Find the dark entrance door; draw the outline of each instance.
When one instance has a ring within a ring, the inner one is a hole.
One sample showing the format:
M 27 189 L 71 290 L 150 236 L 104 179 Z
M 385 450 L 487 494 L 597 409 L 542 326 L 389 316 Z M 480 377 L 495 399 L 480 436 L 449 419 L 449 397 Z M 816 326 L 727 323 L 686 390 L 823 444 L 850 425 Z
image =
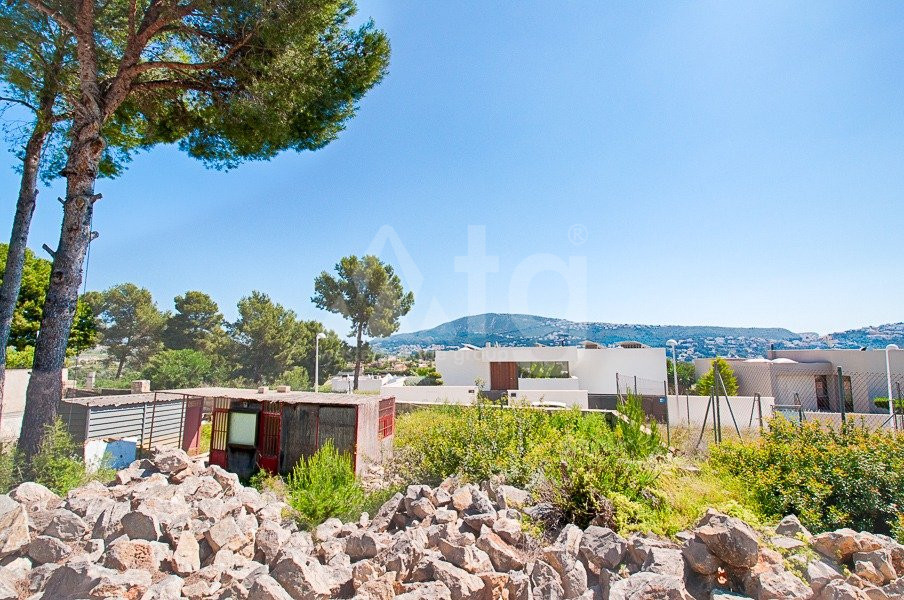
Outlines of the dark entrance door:
M 511 390 L 518 389 L 517 366 L 516 362 L 490 362 L 490 388 L 493 390 Z

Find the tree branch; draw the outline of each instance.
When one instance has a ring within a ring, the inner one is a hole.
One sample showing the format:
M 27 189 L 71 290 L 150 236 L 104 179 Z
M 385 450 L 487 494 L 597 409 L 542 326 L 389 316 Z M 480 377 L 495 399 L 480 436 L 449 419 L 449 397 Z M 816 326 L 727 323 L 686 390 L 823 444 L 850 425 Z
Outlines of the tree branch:
M 39 12 L 54 20 L 58 24 L 72 33 L 76 33 L 76 28 L 73 23 L 64 17 L 58 12 L 49 7 L 40 0 L 26 0 L 27 4 Z
M 28 108 L 37 113 L 39 109 L 26 101 L 10 97 L 0 96 L 0 102 L 6 102 L 19 104 Z

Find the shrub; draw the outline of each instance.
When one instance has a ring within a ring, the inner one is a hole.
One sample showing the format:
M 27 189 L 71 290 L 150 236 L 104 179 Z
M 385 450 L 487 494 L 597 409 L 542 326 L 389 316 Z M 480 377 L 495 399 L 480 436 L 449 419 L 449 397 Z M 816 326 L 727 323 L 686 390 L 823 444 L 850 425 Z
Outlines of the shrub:
M 889 407 L 889 401 L 887 397 L 878 397 L 873 399 L 874 405 L 878 408 L 887 411 Z M 896 398 L 894 401 L 894 408 L 896 413 L 904 412 L 904 399 Z
M 340 454 L 331 441 L 327 440 L 311 457 L 301 459 L 289 475 L 286 482 L 287 487 L 286 496 L 288 504 L 297 512 L 300 524 L 307 527 L 312 527 L 331 517 L 351 518 L 359 514 L 364 501 L 364 491 L 356 480 L 351 458 L 348 454 Z
M 34 358 L 34 346 L 26 346 L 21 351 L 12 346 L 6 347 L 6 368 L 11 369 L 29 369 L 32 367 Z
M 276 382 L 276 385 L 288 385 L 294 390 L 307 390 L 311 388 L 312 384 L 307 369 L 301 366 L 297 366 L 288 370 L 281 375 Z
M 165 350 L 157 353 L 150 358 L 147 366 L 142 373 L 143 377 L 150 380 L 154 389 L 173 389 L 195 387 L 211 381 L 214 375 L 214 368 L 211 359 L 203 353 L 193 349 L 183 349 L 181 350 Z
M 809 529 L 819 532 L 845 527 L 881 533 L 900 533 L 900 523 L 904 515 L 904 436 L 852 426 L 838 430 L 812 422 L 794 424 L 779 416 L 770 421 L 770 429 L 759 440 L 747 442 L 728 442 L 712 449 L 712 463 L 722 470 L 739 477 L 747 483 L 765 513 L 776 517 L 794 512 Z
M 712 392 L 715 385 L 715 377 L 714 373 L 717 369 L 725 388 L 725 390 L 729 396 L 737 395 L 739 388 L 737 380 L 731 367 L 727 361 L 720 357 L 718 357 L 713 360 L 711 369 L 698 380 L 694 387 L 695 394 L 707 396 Z M 721 387 L 717 387 L 714 393 L 719 394 L 723 393 Z
M 78 487 L 92 480 L 108 481 L 113 477 L 114 471 L 108 464 L 101 464 L 96 470 L 89 472 L 83 460 L 81 447 L 73 441 L 61 419 L 57 419 L 45 427 L 45 432 L 38 452 L 33 458 L 30 464 L 22 467 L 23 474 L 32 480 L 45 486 L 61 496 L 65 496 L 71 489 Z
M 399 417 L 396 432 L 396 468 L 405 481 L 435 483 L 454 474 L 471 481 L 480 481 L 500 475 L 510 484 L 526 488 L 554 508 L 548 520 L 555 523 L 567 520 L 584 526 L 599 515 L 605 525 L 625 527 L 636 522 L 643 506 L 658 506 L 658 496 L 654 489 L 656 473 L 651 457 L 664 451 L 656 427 L 647 423 L 638 398 L 631 397 L 620 406 L 621 417 L 611 426 L 602 414 L 583 414 L 577 409 L 550 412 L 519 406 L 504 408 L 482 401 L 473 406 L 447 406 L 416 411 Z

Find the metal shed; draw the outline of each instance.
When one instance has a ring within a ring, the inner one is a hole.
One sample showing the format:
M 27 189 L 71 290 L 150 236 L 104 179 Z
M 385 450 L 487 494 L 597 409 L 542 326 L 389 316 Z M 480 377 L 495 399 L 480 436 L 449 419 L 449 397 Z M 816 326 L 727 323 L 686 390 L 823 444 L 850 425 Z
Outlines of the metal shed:
M 169 448 L 181 448 L 192 454 L 198 452 L 202 407 L 202 399 L 181 393 L 149 392 L 145 393 L 63 399 L 59 413 L 74 441 L 81 443 L 96 440 L 134 438 L 139 451 L 146 451 L 154 447 Z
M 221 388 L 193 388 L 173 391 L 209 400 L 213 407 L 210 462 L 247 478 L 260 468 L 275 473 L 288 474 L 302 457 L 310 456 L 329 439 L 340 452 L 348 452 L 352 457 L 355 471 L 360 473 L 365 461 L 379 461 L 384 448 L 391 446 L 395 420 L 395 398 L 365 395 Z

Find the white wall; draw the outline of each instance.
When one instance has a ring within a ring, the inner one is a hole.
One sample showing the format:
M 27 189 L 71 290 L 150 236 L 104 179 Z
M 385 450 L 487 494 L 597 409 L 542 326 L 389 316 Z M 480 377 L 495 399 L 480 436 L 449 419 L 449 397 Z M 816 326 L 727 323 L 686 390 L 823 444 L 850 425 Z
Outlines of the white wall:
M 2 420 L 0 424 L 0 440 L 13 440 L 18 439 L 20 432 L 25 403 L 27 388 L 31 373 L 31 369 L 7 369 L 5 378 L 3 399 Z M 68 379 L 68 369 L 63 369 L 62 378 L 64 382 Z
M 580 380 L 576 377 L 572 376 L 567 378 L 518 378 L 518 388 L 521 390 L 580 390 Z
M 478 390 L 476 386 L 444 386 L 396 386 L 384 388 L 383 397 L 395 397 L 397 402 L 428 403 L 471 404 L 476 400 Z
M 573 347 L 490 347 L 473 350 L 436 351 L 436 368 L 441 373 L 445 385 L 473 385 L 476 378 L 480 378 L 488 386 L 490 382 L 490 362 L 568 362 L 570 375 L 578 378 L 578 388 L 596 394 L 617 394 L 616 373 L 632 378 L 649 381 L 650 393 L 661 393 L 662 382 L 666 379 L 665 348 L 609 348 L 589 349 Z M 647 389 L 641 388 L 641 393 L 647 393 Z
M 577 363 L 570 366 L 570 373 L 581 380 L 581 388 L 595 394 L 617 394 L 616 374 L 629 378 L 638 377 L 639 393 L 662 394 L 662 384 L 666 379 L 666 357 L 664 348 L 607 348 L 603 349 L 579 349 Z
M 444 386 L 475 386 L 475 381 L 479 379 L 484 382 L 484 388 L 489 386 L 490 373 L 489 362 L 484 360 L 481 351 L 464 349 L 451 351 L 436 351 L 435 359 L 436 369 L 442 376 Z
M 678 395 L 676 400 L 676 396 L 669 394 L 668 399 L 669 424 L 673 426 L 684 426 L 699 427 L 703 425 L 709 401 L 709 396 L 690 396 Z M 719 408 L 723 427 L 733 428 L 734 424 L 731 419 L 729 404 L 739 428 L 744 429 L 759 426 L 759 413 L 756 406 L 754 396 L 731 396 L 726 403 L 724 396 L 720 400 Z M 773 408 L 775 401 L 773 397 L 761 397 L 762 413 L 764 422 L 772 416 Z M 713 423 L 713 411 L 711 408 L 706 426 L 711 427 Z M 752 411 L 753 417 L 752 425 L 750 419 Z
M 509 402 L 513 404 L 523 403 L 530 404 L 536 402 L 555 402 L 562 403 L 568 406 L 576 406 L 582 409 L 588 409 L 588 392 L 585 390 L 520 390 L 508 390 Z
M 359 377 L 358 387 L 358 391 L 379 392 L 384 382 L 389 380 L 387 376 L 382 377 L 364 376 Z M 335 392 L 346 392 L 353 389 L 354 376 L 335 376 L 330 379 L 331 390 Z

